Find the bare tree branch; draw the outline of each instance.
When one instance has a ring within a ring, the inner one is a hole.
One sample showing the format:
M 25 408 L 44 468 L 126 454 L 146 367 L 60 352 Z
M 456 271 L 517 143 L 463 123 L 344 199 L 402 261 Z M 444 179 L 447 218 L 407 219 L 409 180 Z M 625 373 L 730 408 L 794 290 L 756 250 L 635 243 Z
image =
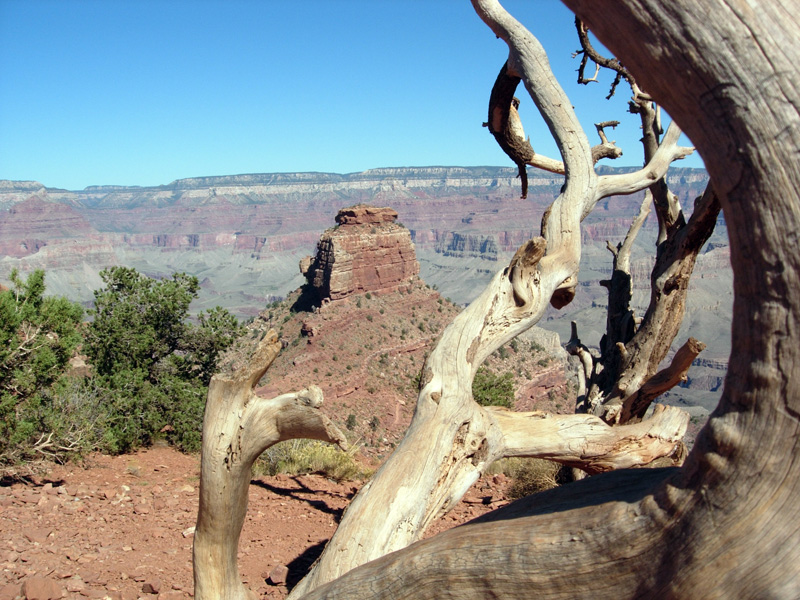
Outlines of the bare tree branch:
M 694 212 L 688 223 L 678 228 L 671 229 L 668 237 L 660 246 L 651 277 L 651 294 L 650 303 L 633 338 L 624 342 L 624 354 L 617 358 L 606 343 L 604 347 L 605 377 L 597 380 L 596 384 L 605 390 L 602 394 L 606 408 L 596 407 L 597 410 L 608 411 L 607 418 L 615 421 L 621 417 L 618 408 L 626 398 L 638 390 L 656 373 L 658 366 L 666 356 L 683 320 L 689 281 L 698 254 L 712 232 L 719 210 L 719 203 L 710 185 L 696 203 Z M 614 370 L 609 365 L 619 365 Z
M 505 63 L 497 77 L 490 96 L 488 121 L 484 124 L 494 136 L 498 144 L 518 167 L 523 199 L 527 197 L 527 172 L 524 166 L 529 165 L 552 173 L 565 174 L 565 168 L 563 162 L 535 153 L 525 133 L 518 111 L 519 101 L 514 95 L 521 78 L 508 74 L 507 62 Z M 616 127 L 618 121 L 607 121 L 596 125 L 602 143 L 592 147 L 592 159 L 594 163 L 604 158 L 616 159 L 622 155 L 622 150 L 606 138 L 604 127 Z
M 607 357 L 618 344 L 627 344 L 635 334 L 637 322 L 631 305 L 633 284 L 630 269 L 630 261 L 633 244 L 650 211 L 650 204 L 652 200 L 652 195 L 648 189 L 637 215 L 632 223 L 624 240 L 616 248 L 607 241 L 607 245 L 613 256 L 612 276 L 610 280 L 601 280 L 600 284 L 608 289 L 608 304 L 606 332 L 600 343 L 600 347 L 603 357 Z M 609 368 L 607 359 L 603 367 Z
M 615 71 L 616 75 L 606 99 L 610 99 L 614 94 L 617 86 L 623 78 L 633 89 L 638 90 L 636 83 L 631 75 L 616 58 L 610 58 L 604 57 L 597 52 L 589 38 L 589 31 L 581 20 L 576 16 L 575 24 L 581 46 L 581 50 L 577 52 L 583 55 L 579 69 L 578 83 L 583 84 L 587 84 L 591 82 L 596 82 L 599 71 L 601 67 L 607 68 Z M 590 79 L 585 78 L 584 74 L 586 65 L 590 58 L 595 63 L 596 69 L 594 77 Z
M 657 405 L 651 418 L 644 422 L 613 427 L 594 415 L 557 415 L 538 412 L 519 413 L 495 409 L 488 410 L 502 432 L 503 448 L 500 457 L 523 456 L 542 458 L 580 469 L 590 474 L 649 464 L 654 460 L 672 454 L 678 446 L 686 431 L 690 415 L 677 408 Z
M 601 176 L 598 194 L 602 197 L 635 193 L 650 186 L 661 178 L 670 164 L 676 160 L 684 158 L 693 152 L 693 148 L 683 147 L 676 145 L 681 132 L 677 125 L 673 121 L 668 129 L 660 146 L 648 163 L 646 167 L 636 172 Z
M 415 415 L 403 441 L 362 491 L 353 500 L 338 529 L 309 575 L 291 592 L 294 599 L 357 566 L 416 541 L 429 524 L 453 507 L 503 447 L 503 431 L 494 424 L 496 419 L 472 400 L 471 387 L 477 369 L 492 352 L 537 322 L 551 300 L 558 306 L 568 302 L 574 292 L 580 258 L 580 222 L 602 196 L 600 181 L 610 194 L 620 187 L 633 188 L 634 178 L 600 178 L 595 174 L 591 148 L 568 99 L 549 70 L 548 61 L 538 41 L 493 0 L 473 0 L 477 12 L 510 47 L 505 76 L 521 77 L 555 138 L 564 159 L 566 185 L 543 219 L 542 237 L 522 245 L 508 267 L 496 275 L 488 287 L 445 330 L 424 365 Z M 671 160 L 684 153 L 671 146 L 660 153 L 648 170 L 648 176 L 634 175 L 642 189 L 664 174 Z M 500 115 L 497 127 L 502 127 L 503 111 L 499 109 L 491 115 Z M 569 415 L 576 424 L 583 422 L 583 415 Z
M 195 597 L 199 600 L 246 600 L 250 595 L 239 578 L 237 562 L 239 537 L 246 513 L 252 464 L 265 449 L 280 441 L 296 438 L 311 438 L 335 443 L 344 448 L 346 443 L 344 434 L 318 410 L 322 402 L 322 391 L 317 387 L 268 399 L 256 397 L 252 389 L 281 350 L 281 344 L 274 330 L 267 331 L 265 322 L 258 320 L 251 325 L 247 334 L 222 358 L 223 368 L 211 380 L 204 419 L 201 464 L 200 499 L 193 551 Z
M 682 382 L 686 381 L 688 371 L 693 361 L 705 347 L 704 343 L 690 337 L 684 345 L 676 352 L 670 365 L 657 373 L 643 384 L 639 390 L 623 400 L 619 422 L 627 423 L 642 418 L 654 399 Z
M 518 112 L 519 100 L 513 95 L 521 78 L 508 74 L 508 63 L 502 67 L 493 87 L 490 98 L 488 120 L 485 124 L 503 150 L 517 166 L 522 187 L 521 198 L 527 198 L 528 183 L 526 165 L 533 160 L 535 154 L 528 138 L 526 138 Z
M 722 399 L 682 469 L 626 470 L 605 474 L 517 502 L 477 523 L 463 526 L 354 570 L 340 580 L 314 591 L 309 597 L 436 598 L 445 590 L 449 598 L 527 598 L 533 593 L 551 598 L 793 598 L 800 584 L 796 563 L 800 560 L 797 523 L 800 518 L 797 464 L 800 427 L 800 347 L 792 337 L 800 328 L 800 260 L 793 243 L 799 226 L 800 157 L 787 149 L 795 147 L 800 99 L 800 53 L 794 41 L 800 10 L 794 3 L 762 2 L 756 12 L 731 4 L 724 10 L 709 0 L 675 0 L 668 6 L 657 0 L 565 0 L 668 108 L 702 150 L 729 227 L 735 276 L 734 349 Z M 548 252 L 538 265 L 544 269 L 555 236 L 551 222 L 547 229 Z M 690 237 L 682 226 L 678 235 L 667 239 L 668 247 Z M 526 39 L 512 33 L 510 45 L 526 45 Z M 448 410 L 425 403 L 420 410 Z M 694 210 L 707 219 L 714 209 Z

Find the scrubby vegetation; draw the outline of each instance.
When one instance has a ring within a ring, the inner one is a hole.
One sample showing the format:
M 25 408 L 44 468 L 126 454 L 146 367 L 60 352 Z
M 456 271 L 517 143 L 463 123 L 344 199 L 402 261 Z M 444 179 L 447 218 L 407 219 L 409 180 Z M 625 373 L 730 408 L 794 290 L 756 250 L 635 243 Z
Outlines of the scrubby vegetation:
M 283 474 L 296 475 L 313 473 L 320 474 L 337 481 L 363 479 L 370 475 L 354 458 L 351 452 L 342 452 L 332 445 L 315 440 L 301 439 L 293 439 L 275 445 L 270 448 L 256 461 L 253 470 L 256 476 Z
M 0 463 L 7 465 L 45 455 L 59 461 L 94 450 L 122 454 L 163 438 L 184 451 L 198 450 L 207 388 L 219 357 L 243 329 L 234 316 L 219 307 L 190 317 L 190 306 L 198 291 L 198 280 L 181 272 L 158 281 L 129 268 L 117 267 L 101 272 L 104 286 L 95 292 L 94 306 L 88 312 L 62 298 L 45 297 L 44 273 L 36 270 L 24 282 L 14 273 L 13 289 L 0 293 L 0 342 L 0 391 L 2 395 Z M 459 309 L 438 297 L 425 304 L 428 293 L 420 281 L 405 316 L 387 304 L 390 298 L 367 294 L 355 297 L 351 306 L 331 307 L 317 319 L 354 318 L 360 323 L 345 340 L 318 334 L 314 341 L 331 359 L 308 370 L 313 380 L 329 369 L 327 376 L 345 379 L 357 371 L 365 377 L 364 388 L 370 394 L 391 388 L 399 399 L 417 393 L 424 354 L 397 351 L 404 345 L 433 338 Z M 368 475 L 352 455 L 320 442 L 294 440 L 272 447 L 256 464 L 257 475 L 319 473 L 336 480 L 362 478 Z M 529 368 L 541 355 L 529 342 L 514 341 L 479 369 L 472 392 L 479 403 L 513 408 L 515 381 L 511 372 Z M 347 400 L 333 418 L 358 440 L 368 460 L 380 460 L 397 442 L 372 404 Z M 310 313 L 298 312 L 295 295 L 268 305 L 266 314 L 286 342 L 285 357 L 270 373 L 290 368 L 306 345 L 300 328 Z M 505 468 L 515 480 L 527 481 L 529 471 L 515 464 Z M 88 363 L 81 373 L 72 372 L 68 360 L 78 354 Z
M 569 470 L 556 463 L 547 460 L 535 458 L 505 458 L 493 464 L 488 473 L 503 473 L 513 480 L 508 491 L 509 498 L 516 499 L 553 488 L 569 481 Z
M 472 390 L 475 401 L 484 406 L 497 406 L 509 408 L 513 408 L 514 404 L 514 384 L 513 375 L 508 372 L 497 374 L 491 371 L 485 366 L 480 366 L 477 371 L 473 383 Z
M 12 288 L 0 293 L 0 456 L 9 462 L 28 458 L 31 447 L 45 448 L 54 445 L 59 446 L 70 443 L 60 439 L 54 424 L 69 406 L 62 407 L 54 397 L 53 391 L 64 375 L 70 359 L 81 340 L 80 327 L 83 311 L 81 307 L 62 298 L 45 297 L 44 271 L 33 271 L 24 282 L 15 269 L 11 275 Z
M 107 414 L 103 444 L 109 452 L 123 452 L 151 442 L 161 432 L 179 448 L 191 451 L 199 449 L 203 409 L 208 385 L 220 353 L 231 344 L 239 333 L 239 324 L 233 316 L 219 308 L 200 314 L 197 326 L 188 322 L 189 307 L 199 288 L 197 278 L 179 272 L 161 282 L 151 279 L 129 268 L 117 267 L 100 273 L 107 286 L 95 293 L 94 309 L 89 312 L 95 318 L 87 328 L 85 350 L 94 368 L 94 383 L 103 396 Z
M 35 271 L 23 282 L 15 271 L 11 277 L 13 288 L 0 294 L 0 461 L 6 465 L 44 455 L 59 460 L 94 449 L 114 453 L 127 452 L 163 436 L 179 448 L 191 451 L 199 448 L 206 390 L 220 353 L 231 344 L 241 329 L 237 320 L 224 309 L 216 308 L 198 315 L 196 324 L 189 321 L 189 307 L 199 288 L 197 278 L 180 273 L 158 282 L 129 268 L 117 267 L 101 272 L 105 286 L 95 292 L 94 308 L 88 312 L 93 321 L 82 325 L 83 309 L 65 299 L 45 296 L 45 272 Z M 79 350 L 87 356 L 89 374 L 70 373 L 69 362 Z

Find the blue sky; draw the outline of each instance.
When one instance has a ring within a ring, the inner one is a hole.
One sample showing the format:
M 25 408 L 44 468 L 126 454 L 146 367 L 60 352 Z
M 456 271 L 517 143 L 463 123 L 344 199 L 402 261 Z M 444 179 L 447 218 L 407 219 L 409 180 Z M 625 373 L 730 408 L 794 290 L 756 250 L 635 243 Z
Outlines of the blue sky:
M 467 0 L 0 0 L 0 179 L 36 180 L 50 187 L 78 189 L 91 185 L 160 185 L 185 177 L 247 173 L 301 171 L 352 172 L 381 167 L 448 165 L 511 165 L 482 124 L 485 120 L 490 89 L 508 51 L 480 20 Z M 566 88 L 585 127 L 592 131 L 594 122 L 615 118 L 624 124 L 611 134 L 626 154 L 615 164 L 640 165 L 638 120 L 625 112 L 629 91 L 621 86 L 614 100 L 605 101 L 609 77 L 603 85 L 579 86 L 574 83 L 578 61 L 570 56 L 577 47 L 572 15 L 556 0 L 509 0 L 503 4 L 542 41 L 561 84 Z M 527 96 L 519 109 L 535 150 L 557 158 L 557 149 Z M 690 158 L 678 166 L 703 166 L 699 158 Z

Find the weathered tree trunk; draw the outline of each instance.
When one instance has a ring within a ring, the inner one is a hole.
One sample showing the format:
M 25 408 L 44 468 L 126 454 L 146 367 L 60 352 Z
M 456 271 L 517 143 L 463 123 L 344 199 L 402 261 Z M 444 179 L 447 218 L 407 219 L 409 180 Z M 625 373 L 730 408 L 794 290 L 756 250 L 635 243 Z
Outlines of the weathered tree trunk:
M 280 352 L 281 344 L 274 331 L 265 329 L 265 324 L 256 321 L 242 340 L 223 357 L 224 367 L 211 379 L 204 418 L 200 488 L 200 501 L 193 548 L 195 596 L 198 600 L 246 600 L 250 595 L 239 578 L 237 562 L 238 542 L 246 512 L 252 464 L 264 450 L 278 442 L 294 438 L 312 438 L 345 445 L 345 436 L 318 409 L 322 402 L 322 391 L 316 387 L 270 399 L 256 397 L 252 389 Z
M 800 256 L 797 251 L 800 211 L 800 47 L 796 40 L 800 11 L 797 2 L 747 2 L 708 0 L 564 0 L 682 126 L 704 158 L 729 229 L 734 277 L 733 351 L 722 398 L 681 469 L 616 471 L 520 501 L 476 524 L 460 527 L 368 564 L 309 594 L 308 598 L 465 598 L 488 597 L 521 598 L 797 598 L 800 591 L 800 476 L 795 465 L 800 458 L 800 350 Z M 478 10 L 504 20 L 495 1 L 476 0 Z M 513 48 L 530 42 L 515 35 L 504 37 Z M 529 90 L 536 85 L 523 75 Z M 573 231 L 565 220 L 560 229 Z M 522 62 L 530 60 L 520 49 Z M 568 174 L 572 165 L 565 154 Z
M 594 170 L 594 154 L 567 98 L 550 71 L 546 55 L 536 40 L 516 23 L 494 21 L 501 37 L 520 35 L 526 43 L 511 51 L 503 76 L 521 78 L 544 115 L 560 147 L 567 179 L 563 190 L 543 220 L 541 236 L 522 245 L 507 268 L 497 274 L 485 291 L 446 328 L 423 368 L 421 387 L 413 420 L 404 439 L 374 477 L 353 500 L 337 530 L 309 575 L 291 592 L 296 598 L 368 561 L 404 547 L 421 538 L 428 525 L 451 509 L 491 462 L 508 455 L 544 457 L 593 472 L 648 463 L 677 449 L 689 417 L 672 407 L 659 411 L 640 428 L 626 428 L 618 431 L 584 415 L 538 416 L 510 412 L 500 413 L 482 408 L 472 400 L 471 387 L 477 368 L 495 350 L 539 321 L 549 302 L 561 307 L 573 297 L 581 251 L 580 223 L 602 197 L 641 191 L 659 179 L 674 160 L 684 157 L 691 149 L 677 147 L 680 130 L 673 126 L 645 169 L 633 173 L 615 176 L 598 176 Z
M 600 343 L 601 357 L 587 361 L 588 352 L 580 343 L 574 326 L 568 349 L 581 357 L 587 394 L 578 403 L 578 411 L 594 413 L 610 423 L 625 423 L 632 419 L 640 419 L 657 396 L 679 383 L 694 359 L 705 345 L 696 340 L 682 347 L 686 349 L 675 356 L 674 364 L 657 374 L 657 368 L 666 356 L 682 324 L 690 279 L 698 254 L 712 233 L 720 208 L 717 198 L 710 186 L 696 202 L 694 212 L 687 223 L 662 177 L 659 187 L 663 202 L 655 201 L 659 222 L 668 222 L 669 226 L 663 227 L 663 239 L 659 242 L 656 260 L 651 275 L 651 295 L 649 305 L 642 319 L 636 319 L 630 306 L 631 296 L 630 252 L 633 240 L 646 213 L 641 212 L 634 221 L 624 242 L 616 248 L 608 244 L 614 256 L 614 267 L 611 279 L 603 282 L 609 289 L 608 323 L 606 333 Z M 686 353 L 690 347 L 694 354 Z

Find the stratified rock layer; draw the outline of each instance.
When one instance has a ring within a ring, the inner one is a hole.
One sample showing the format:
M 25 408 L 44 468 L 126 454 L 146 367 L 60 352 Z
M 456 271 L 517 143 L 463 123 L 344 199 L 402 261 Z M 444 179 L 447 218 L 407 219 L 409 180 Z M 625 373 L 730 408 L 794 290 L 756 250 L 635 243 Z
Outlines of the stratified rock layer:
M 336 217 L 337 227 L 325 231 L 318 242 L 316 256 L 303 259 L 299 268 L 320 299 L 338 300 L 355 293 L 395 291 L 407 285 L 420 272 L 409 230 L 396 223 L 397 212 L 389 208 L 378 208 L 363 204 L 340 210 Z

